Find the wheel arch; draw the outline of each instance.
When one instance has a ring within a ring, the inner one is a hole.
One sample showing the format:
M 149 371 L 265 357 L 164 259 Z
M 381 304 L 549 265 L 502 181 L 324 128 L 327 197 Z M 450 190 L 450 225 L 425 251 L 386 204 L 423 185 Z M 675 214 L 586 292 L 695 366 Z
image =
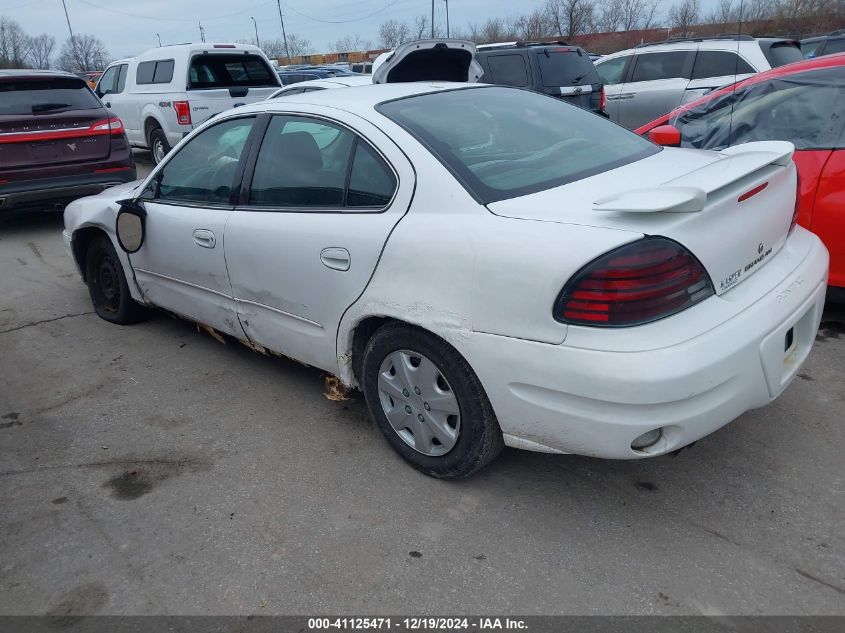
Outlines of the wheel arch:
M 111 237 L 106 230 L 101 227 L 88 225 L 78 229 L 72 234 L 71 246 L 74 259 L 81 274 L 83 281 L 87 284 L 86 271 L 86 256 L 91 243 L 99 236 L 105 237 L 111 241 Z
M 158 118 L 153 112 L 148 111 L 144 113 L 144 123 L 143 128 L 145 141 L 150 148 L 150 135 L 154 129 L 158 128 L 164 130 L 164 126 Z

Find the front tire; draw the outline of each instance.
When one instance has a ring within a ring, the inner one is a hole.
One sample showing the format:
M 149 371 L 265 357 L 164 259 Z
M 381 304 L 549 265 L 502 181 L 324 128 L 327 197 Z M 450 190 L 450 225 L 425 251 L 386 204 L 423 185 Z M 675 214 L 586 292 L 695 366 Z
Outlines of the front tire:
M 120 260 L 110 240 L 104 236 L 93 239 L 86 252 L 86 278 L 92 303 L 98 316 L 109 322 L 119 324 L 133 324 L 148 318 L 149 310 L 132 299 Z
M 159 164 L 171 150 L 171 148 L 165 134 L 161 128 L 155 128 L 150 132 L 149 141 L 150 150 L 155 164 Z
M 463 357 L 446 341 L 422 329 L 396 322 L 382 326 L 371 338 L 364 351 L 362 373 L 362 386 L 370 413 L 393 448 L 415 468 L 430 476 L 446 479 L 457 479 L 469 476 L 492 461 L 504 446 L 502 433 L 490 403 L 475 373 Z

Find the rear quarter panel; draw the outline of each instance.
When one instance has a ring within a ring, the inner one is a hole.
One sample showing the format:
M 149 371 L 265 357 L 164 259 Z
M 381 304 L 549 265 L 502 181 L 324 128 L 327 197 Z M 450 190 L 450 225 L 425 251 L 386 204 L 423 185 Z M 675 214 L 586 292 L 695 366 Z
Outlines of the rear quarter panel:
M 845 288 L 845 150 L 838 150 L 833 152 L 824 167 L 819 180 L 810 227 L 824 242 L 830 253 L 830 268 L 829 285 Z

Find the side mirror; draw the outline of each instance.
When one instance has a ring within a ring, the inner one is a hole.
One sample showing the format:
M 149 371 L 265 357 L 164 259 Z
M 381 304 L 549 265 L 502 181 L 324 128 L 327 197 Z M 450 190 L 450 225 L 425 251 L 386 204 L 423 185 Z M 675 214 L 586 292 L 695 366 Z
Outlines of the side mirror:
M 116 233 L 119 245 L 124 251 L 130 254 L 137 252 L 144 244 L 146 211 L 142 202 L 138 200 L 124 200 L 118 202 L 121 206 L 116 219 Z
M 648 132 L 647 137 L 653 142 L 661 146 L 674 147 L 680 146 L 681 142 L 681 136 L 680 132 L 675 126 L 667 124 L 659 126 Z

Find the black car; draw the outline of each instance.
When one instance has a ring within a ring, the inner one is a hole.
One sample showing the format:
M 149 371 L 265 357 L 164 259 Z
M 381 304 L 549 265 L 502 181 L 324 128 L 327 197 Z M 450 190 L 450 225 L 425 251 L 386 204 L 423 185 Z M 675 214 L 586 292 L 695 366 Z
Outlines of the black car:
M 105 108 L 83 79 L 68 73 L 33 70 L 0 70 L 0 214 L 26 210 L 58 209 L 77 198 L 98 193 L 111 186 L 136 179 L 136 170 L 130 147 L 121 121 Z
M 561 42 L 547 43 L 514 42 L 516 43 L 482 45 L 477 48 L 477 59 L 484 71 L 481 81 L 486 83 L 522 87 L 557 97 L 581 108 L 604 114 L 604 92 L 602 82 L 589 55 L 584 49 Z
M 831 54 L 845 52 L 845 29 L 841 29 L 828 35 L 815 37 L 805 39 L 800 42 L 801 50 L 805 58 L 813 58 Z

